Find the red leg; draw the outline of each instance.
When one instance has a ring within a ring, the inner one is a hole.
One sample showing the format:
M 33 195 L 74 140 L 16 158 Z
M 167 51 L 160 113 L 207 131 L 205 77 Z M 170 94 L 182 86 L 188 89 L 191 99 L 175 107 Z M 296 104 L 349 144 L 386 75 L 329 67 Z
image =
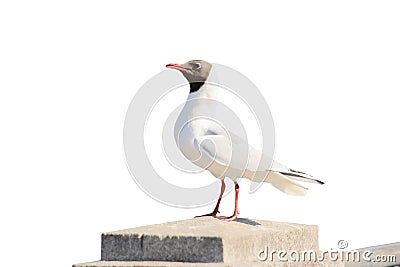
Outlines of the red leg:
M 221 188 L 219 197 L 216 205 L 214 211 L 210 213 L 198 216 L 195 217 L 198 217 L 211 216 L 215 217 L 219 211 L 219 206 L 223 196 L 226 186 L 223 178 L 221 181 Z
M 235 180 L 235 206 L 233 215 L 228 217 L 224 216 L 217 216 L 215 217 L 221 220 L 232 220 L 236 219 L 239 214 L 238 209 L 238 204 L 239 186 L 238 184 Z

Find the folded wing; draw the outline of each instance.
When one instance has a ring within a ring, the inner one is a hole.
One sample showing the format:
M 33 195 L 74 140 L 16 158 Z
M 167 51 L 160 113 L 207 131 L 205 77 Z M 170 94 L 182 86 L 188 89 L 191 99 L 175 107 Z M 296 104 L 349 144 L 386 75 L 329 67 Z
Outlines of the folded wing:
M 275 161 L 270 157 L 264 154 L 260 151 L 252 147 L 245 141 L 232 133 L 226 134 L 228 135 L 214 134 L 201 136 L 196 138 L 195 142 L 202 156 L 206 157 L 212 162 L 207 169 L 216 176 L 225 176 L 233 178 L 246 178 L 256 182 L 268 182 L 284 192 L 293 195 L 304 195 L 308 189 L 292 180 L 304 182 L 322 184 L 322 182 L 314 179 L 309 175 L 305 173 L 293 170 Z

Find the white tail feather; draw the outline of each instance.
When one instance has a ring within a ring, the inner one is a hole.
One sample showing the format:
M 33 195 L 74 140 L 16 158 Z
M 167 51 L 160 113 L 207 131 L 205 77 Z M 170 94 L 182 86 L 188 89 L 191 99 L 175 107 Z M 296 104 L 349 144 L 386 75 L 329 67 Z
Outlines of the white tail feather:
M 308 189 L 305 187 L 290 180 L 293 177 L 284 176 L 283 174 L 276 172 L 270 171 L 268 175 L 268 177 L 266 181 L 270 183 L 275 187 L 283 192 L 288 194 L 291 195 L 300 196 L 304 196 L 307 192 Z

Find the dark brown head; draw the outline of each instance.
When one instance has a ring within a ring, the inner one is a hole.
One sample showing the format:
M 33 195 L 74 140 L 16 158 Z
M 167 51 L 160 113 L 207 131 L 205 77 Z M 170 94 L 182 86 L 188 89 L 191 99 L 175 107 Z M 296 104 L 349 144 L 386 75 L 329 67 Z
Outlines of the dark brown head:
M 188 81 L 190 83 L 191 87 L 191 92 L 197 91 L 205 82 L 207 79 L 210 73 L 212 66 L 212 64 L 202 60 L 192 60 L 182 64 L 173 64 L 175 63 L 167 64 L 166 67 L 169 68 L 179 70 Z

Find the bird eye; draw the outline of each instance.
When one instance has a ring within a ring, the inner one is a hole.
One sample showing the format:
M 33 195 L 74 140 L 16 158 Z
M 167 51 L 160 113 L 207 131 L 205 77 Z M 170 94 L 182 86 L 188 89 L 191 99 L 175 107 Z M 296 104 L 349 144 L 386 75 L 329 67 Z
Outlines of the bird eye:
M 200 68 L 201 68 L 201 64 L 199 63 L 194 63 L 194 70 L 196 70 Z

